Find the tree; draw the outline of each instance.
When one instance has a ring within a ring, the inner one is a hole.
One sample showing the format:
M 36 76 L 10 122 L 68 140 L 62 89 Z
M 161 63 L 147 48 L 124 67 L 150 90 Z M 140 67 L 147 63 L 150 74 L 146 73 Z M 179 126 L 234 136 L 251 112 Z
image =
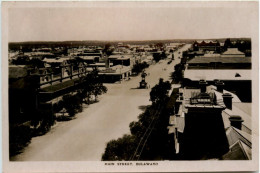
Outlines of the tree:
M 156 43 L 155 46 L 161 48 L 165 45 L 164 44 L 160 42 L 158 43 Z
M 159 62 L 161 60 L 161 56 L 160 53 L 153 53 L 153 59 L 157 62 Z
M 167 58 L 167 56 L 164 50 L 161 55 L 161 59 L 163 59 Z
M 178 63 L 180 64 L 176 64 L 174 67 L 175 70 L 174 71 L 171 75 L 171 76 L 174 81 L 175 83 L 176 81 L 176 83 L 181 81 L 183 78 L 183 76 L 182 71 L 183 71 L 185 67 L 184 63 Z
M 232 44 L 230 38 L 229 38 L 225 40 L 224 45 L 224 49 L 227 50 L 227 48 L 230 48 L 234 46 Z
M 102 160 L 105 161 L 107 160 L 112 161 L 117 161 L 130 160 L 130 159 L 134 152 L 136 147 L 137 143 L 135 136 L 131 135 L 124 135 L 123 137 L 116 140 L 112 140 L 109 142 L 108 142 L 106 147 L 105 152 L 102 156 Z
M 102 95 L 102 94 L 107 92 L 107 87 L 104 86 L 103 83 L 102 84 L 99 80 L 98 82 L 94 84 L 93 91 L 93 93 L 95 97 L 95 101 L 97 101 L 97 97 L 98 95 Z
M 149 67 L 149 64 L 145 63 L 147 62 L 139 63 L 137 62 L 133 67 L 132 72 L 134 72 L 138 74 L 138 73 L 142 72 L 145 68 Z
M 82 110 L 81 101 L 81 100 L 78 95 L 75 95 L 67 94 L 62 97 L 62 102 L 63 106 L 67 111 L 70 116 L 74 116 L 75 114 L 76 113 L 81 110 Z
M 90 103 L 90 99 L 93 94 L 95 97 L 95 101 L 97 98 L 97 96 L 107 92 L 107 88 L 103 85 L 101 77 L 98 74 L 98 70 L 96 69 L 92 69 L 94 70 L 87 74 L 87 76 L 80 78 L 80 80 L 78 86 L 78 92 L 82 99 L 83 100 L 87 99 L 87 103 L 89 104 Z
M 12 62 L 13 64 L 18 65 L 24 65 L 28 64 L 29 60 L 30 62 L 29 56 L 25 55 L 20 55 L 16 58 L 18 59 L 13 59 Z
M 171 88 L 171 85 L 169 81 L 164 82 L 162 78 L 160 78 L 159 81 L 159 83 L 153 87 L 150 93 L 150 102 L 151 100 L 153 104 L 159 104 L 163 102 L 168 96 L 168 93 Z
M 110 45 L 112 44 L 109 43 L 105 44 L 105 46 L 103 50 L 103 54 L 104 53 L 108 56 L 110 56 L 111 55 L 113 51 L 110 47 L 112 46 Z
M 27 62 L 27 65 L 30 67 L 35 67 L 40 68 L 44 67 L 44 62 L 42 60 L 35 58 L 30 60 Z

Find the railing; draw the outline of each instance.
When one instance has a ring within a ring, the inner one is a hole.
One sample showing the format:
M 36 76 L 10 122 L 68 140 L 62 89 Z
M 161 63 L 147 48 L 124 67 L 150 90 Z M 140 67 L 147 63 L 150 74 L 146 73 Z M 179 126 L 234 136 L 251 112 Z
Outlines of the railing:
M 87 74 L 86 67 L 84 67 L 83 71 L 81 70 L 73 70 L 73 72 L 69 74 L 67 75 L 69 76 L 62 76 L 62 74 L 61 73 L 57 74 L 49 73 L 41 75 L 40 76 L 40 87 L 45 86 L 43 85 L 48 85 L 48 84 L 52 85 L 53 83 L 58 81 L 61 82 L 67 79 L 75 79 L 80 77 L 81 76 L 85 76 Z M 44 81 L 43 79 L 44 77 Z

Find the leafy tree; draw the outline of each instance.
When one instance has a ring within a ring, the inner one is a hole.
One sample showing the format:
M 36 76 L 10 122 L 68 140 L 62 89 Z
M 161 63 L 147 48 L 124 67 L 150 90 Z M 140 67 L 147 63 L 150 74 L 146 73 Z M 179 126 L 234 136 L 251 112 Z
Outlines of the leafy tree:
M 42 60 L 35 58 L 32 59 L 27 62 L 27 65 L 30 67 L 35 67 L 40 68 L 44 67 L 44 62 Z
M 21 125 L 19 126 L 10 124 L 9 127 L 9 155 L 12 156 L 13 156 L 20 153 L 20 152 L 24 147 L 28 145 L 31 140 L 32 136 L 32 131 L 29 126 Z
M 74 95 L 74 96 L 70 94 L 67 94 L 62 97 L 62 102 L 63 106 L 67 111 L 70 116 L 74 116 L 77 112 L 82 110 L 81 101 L 79 97 L 77 96 L 79 95 Z
M 164 50 L 161 55 L 161 59 L 163 59 L 167 58 L 167 56 Z
M 174 81 L 174 82 L 178 83 L 179 82 L 183 79 L 183 76 L 182 71 L 183 71 L 185 67 L 184 63 L 178 63 L 180 64 L 176 64 L 174 67 L 174 71 L 171 75 L 171 76 Z
M 227 50 L 227 48 L 232 48 L 233 47 L 233 43 L 232 45 L 230 38 L 229 38 L 225 40 L 224 45 L 224 49 Z
M 150 102 L 151 100 L 153 104 L 161 103 L 168 97 L 168 93 L 171 88 L 171 85 L 169 81 L 164 82 L 162 78 L 159 79 L 159 84 L 155 85 L 152 89 L 150 93 Z
M 97 101 L 97 99 L 98 95 L 102 95 L 102 94 L 107 92 L 107 87 L 104 86 L 103 83 L 102 84 L 99 80 L 98 82 L 94 84 L 93 93 L 95 97 L 95 101 Z
M 103 84 L 99 75 L 98 77 L 98 71 L 97 69 L 93 69 L 93 71 L 87 74 L 87 76 L 81 78 L 78 87 L 78 92 L 82 99 L 83 100 L 87 99 L 87 103 L 89 104 L 90 103 L 90 99 L 93 94 L 95 97 L 95 101 L 97 98 L 97 96 L 107 92 L 107 89 Z
M 104 53 L 108 56 L 110 56 L 112 54 L 113 50 L 111 49 L 111 45 L 112 44 L 108 43 L 106 44 L 105 45 L 105 46 L 103 50 L 103 54 Z
M 156 43 L 155 46 L 161 48 L 165 45 L 164 44 L 160 42 L 158 43 Z
M 138 74 L 138 73 L 142 72 L 145 68 L 149 67 L 149 66 L 146 62 L 140 63 L 137 62 L 133 67 L 132 72 L 134 72 Z
M 131 135 L 124 135 L 123 137 L 116 140 L 112 140 L 109 142 L 108 142 L 106 147 L 105 152 L 102 156 L 102 160 L 104 161 L 106 160 L 113 161 L 117 161 L 130 160 L 130 159 L 133 154 L 134 153 L 137 142 L 135 136 Z
M 12 60 L 12 63 L 16 65 L 24 65 L 28 64 L 29 60 L 30 62 L 29 56 L 25 55 L 19 55 L 17 58 L 17 59 Z
M 159 62 L 161 60 L 161 56 L 160 53 L 153 53 L 153 59 L 157 62 Z

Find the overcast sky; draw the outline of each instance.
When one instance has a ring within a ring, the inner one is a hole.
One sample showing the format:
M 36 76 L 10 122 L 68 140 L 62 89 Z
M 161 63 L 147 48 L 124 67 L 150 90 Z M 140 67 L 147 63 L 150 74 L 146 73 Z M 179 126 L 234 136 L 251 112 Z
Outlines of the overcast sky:
M 212 38 L 235 37 L 252 37 L 253 31 L 257 23 L 256 16 L 257 12 L 253 5 L 241 5 L 233 7 L 223 4 L 222 7 L 203 7 L 198 5 L 191 8 L 184 5 L 177 6 L 165 5 L 162 7 L 156 7 L 149 5 L 135 4 L 130 7 L 126 6 L 119 7 L 110 3 L 110 6 L 104 7 L 95 6 L 93 7 L 83 7 L 79 8 L 73 7 L 59 8 L 55 7 L 49 8 L 10 8 L 8 12 L 9 42 L 28 41 L 54 41 L 77 40 L 145 40 L 168 39 L 195 39 Z

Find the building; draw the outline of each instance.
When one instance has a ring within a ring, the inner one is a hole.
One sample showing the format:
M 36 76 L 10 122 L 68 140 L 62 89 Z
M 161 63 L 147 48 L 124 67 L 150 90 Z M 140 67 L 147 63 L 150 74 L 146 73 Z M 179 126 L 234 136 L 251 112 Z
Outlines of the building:
M 251 102 L 252 100 L 252 89 L 251 91 L 252 83 L 251 79 L 252 73 L 251 75 L 251 70 L 241 69 L 230 69 L 232 70 L 220 69 L 215 70 L 209 69 L 204 69 L 206 70 L 200 69 L 189 69 L 184 71 L 183 87 L 184 86 L 191 86 L 196 87 L 201 79 L 207 80 L 207 81 L 210 85 L 214 84 L 216 79 L 223 81 L 225 85 L 226 90 L 235 92 L 238 96 L 243 102 Z
M 8 98 L 9 104 L 8 102 L 9 108 L 9 122 L 22 122 L 28 120 L 30 120 L 34 108 L 36 108 L 37 104 L 36 100 L 37 96 L 37 90 L 39 86 L 40 79 L 38 75 L 31 75 L 31 69 L 24 65 L 9 65 L 9 100 Z
M 175 106 L 179 108 L 175 110 L 177 114 L 170 119 L 175 119 L 173 123 L 174 125 L 169 128 L 174 128 L 175 138 L 175 143 L 176 153 L 178 153 L 181 159 L 197 160 L 204 159 L 212 159 L 221 157 L 223 154 L 227 153 L 229 148 L 227 139 L 222 118 L 222 112 L 225 108 L 224 104 L 216 98 L 215 92 L 206 87 L 207 83 L 204 81 L 200 81 L 200 89 L 192 89 L 186 88 L 180 89 L 179 97 Z
M 187 62 L 187 69 L 251 69 L 251 57 L 246 57 L 232 56 L 227 57 L 219 56 L 212 56 L 216 54 L 212 54 L 211 56 L 207 55 L 201 56 L 197 56 Z
M 134 56 L 130 55 L 110 55 L 108 58 L 109 64 L 112 63 L 113 63 L 113 66 L 120 65 L 126 66 L 130 66 L 130 59 Z
M 206 41 L 202 40 L 204 41 L 195 41 L 193 44 L 193 50 L 196 51 L 212 51 L 219 52 L 220 50 L 220 43 L 217 41 Z
M 113 66 L 109 68 L 103 69 L 105 70 L 100 70 L 98 74 L 102 77 L 104 82 L 114 82 L 124 80 L 128 80 L 130 75 L 132 74 L 132 70 L 131 70 L 130 66 L 118 65 L 114 66 Z
M 224 84 L 222 81 L 216 80 L 214 85 L 206 86 L 209 84 L 204 80 L 200 80 L 199 89 L 192 87 L 193 88 L 185 87 L 179 89 L 179 98 L 177 99 L 175 113 L 175 114 L 169 117 L 169 134 L 174 137 L 175 144 L 175 150 L 179 155 L 181 159 L 208 159 L 241 160 L 251 160 L 251 150 L 252 146 L 251 141 L 251 104 L 241 102 L 239 98 L 235 94 L 224 89 Z
M 224 57 L 245 57 L 245 53 L 242 52 L 237 49 L 239 48 L 228 48 L 227 51 L 223 52 L 221 56 Z

